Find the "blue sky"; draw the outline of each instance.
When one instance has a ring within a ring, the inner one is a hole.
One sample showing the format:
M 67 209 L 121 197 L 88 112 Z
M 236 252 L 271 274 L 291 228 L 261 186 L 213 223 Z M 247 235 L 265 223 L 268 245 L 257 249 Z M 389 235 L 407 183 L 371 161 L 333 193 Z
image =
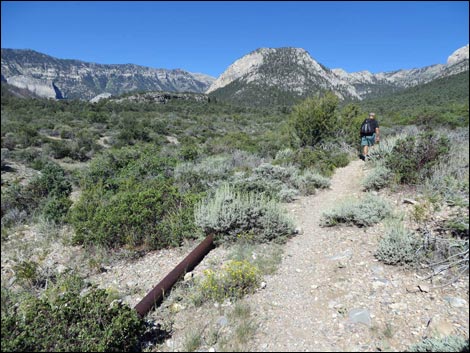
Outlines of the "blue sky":
M 129 63 L 157 68 L 175 69 L 179 68 L 192 72 L 200 72 L 217 77 L 237 59 L 260 47 L 298 47 L 306 49 L 314 59 L 329 68 L 342 68 L 349 72 L 368 70 L 374 73 L 422 67 L 445 62 L 451 53 L 469 42 L 469 3 L 465 1 L 343 1 L 200 1 L 141 1 L 31 1 L 1 1 L 1 48 L 32 49 L 61 59 L 74 59 L 105 64 L 120 64 Z

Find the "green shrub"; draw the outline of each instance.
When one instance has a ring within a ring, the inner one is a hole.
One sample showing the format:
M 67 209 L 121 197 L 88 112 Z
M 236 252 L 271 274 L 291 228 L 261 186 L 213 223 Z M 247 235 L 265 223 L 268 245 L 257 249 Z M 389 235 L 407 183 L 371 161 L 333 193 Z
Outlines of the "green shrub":
M 377 251 L 375 255 L 380 261 L 390 265 L 410 265 L 415 264 L 419 261 L 418 250 L 421 244 L 421 241 L 417 235 L 406 229 L 402 223 L 395 221 L 388 225 L 384 236 L 380 239 Z
M 199 285 L 202 293 L 203 297 L 221 302 L 225 299 L 230 298 L 241 298 L 245 295 L 253 292 L 258 287 L 260 279 L 260 273 L 258 269 L 248 261 L 244 260 L 240 261 L 232 260 L 225 264 L 219 273 L 209 269 L 204 271 L 205 276 Z
M 337 130 L 337 121 L 336 110 L 339 100 L 333 93 L 329 92 L 322 97 L 318 97 L 308 98 L 304 101 L 294 107 L 289 119 L 289 124 L 292 130 L 292 134 L 293 146 L 297 145 L 301 147 L 311 146 L 312 147 L 320 143 L 325 141 L 332 136 Z
M 459 336 L 448 336 L 443 338 L 425 338 L 421 343 L 411 345 L 407 351 L 410 352 L 469 352 L 469 340 Z
M 131 180 L 115 193 L 105 192 L 102 183 L 86 190 L 71 211 L 70 220 L 76 231 L 75 242 L 88 244 L 103 245 L 109 247 L 115 247 L 125 245 L 136 247 L 142 245 L 150 249 L 159 249 L 164 247 L 181 245 L 183 239 L 197 237 L 197 232 L 193 219 L 193 205 L 196 199 L 191 195 L 181 195 L 171 182 L 155 180 L 144 183 L 137 183 Z
M 386 166 L 396 174 L 400 183 L 407 184 L 415 184 L 432 175 L 432 168 L 439 160 L 449 152 L 450 148 L 450 140 L 444 136 L 439 136 L 433 132 L 423 132 L 416 137 L 412 136 L 406 137 L 397 141 L 391 153 L 386 160 Z
M 226 241 L 231 242 L 236 241 L 238 234 L 252 231 L 255 235 L 254 242 L 265 242 L 273 240 L 282 241 L 288 236 L 293 235 L 293 225 L 291 221 L 281 209 L 278 203 L 263 196 L 252 193 L 244 193 L 236 192 L 229 184 L 224 184 L 215 191 L 214 195 L 211 195 L 200 201 L 195 208 L 195 216 L 196 224 L 200 226 L 207 234 L 212 233 L 216 235 L 216 240 L 220 242 Z
M 461 212 L 458 214 L 453 216 L 445 221 L 444 222 L 443 228 L 451 233 L 453 236 L 461 238 L 469 238 L 469 219 L 468 208 L 467 213 Z
M 26 284 L 32 286 L 36 284 L 38 280 L 38 263 L 34 261 L 22 261 L 15 265 L 13 268 L 17 279 L 20 284 Z
M 66 197 L 52 197 L 47 200 L 42 209 L 42 213 L 46 219 L 48 219 L 56 223 L 60 223 L 64 221 L 71 205 L 72 205 L 72 201 Z
M 27 191 L 36 197 L 45 197 L 49 196 L 54 197 L 67 197 L 71 193 L 72 189 L 71 183 L 65 174 L 65 171 L 61 167 L 56 164 L 49 162 L 41 169 L 41 175 L 34 179 L 26 188 Z
M 319 148 L 302 148 L 297 151 L 294 161 L 302 169 L 314 169 L 323 175 L 329 177 L 333 175 L 335 168 L 344 167 L 349 164 L 349 155 L 346 153 L 339 150 L 326 150 Z
M 341 224 L 352 225 L 356 225 L 360 227 L 365 227 L 370 226 L 379 222 L 392 214 L 392 208 L 389 203 L 377 196 L 367 193 L 361 200 L 353 199 L 348 199 L 334 209 L 324 212 L 322 216 L 321 223 L 322 226 L 333 226 Z
M 101 181 L 107 190 L 116 190 L 121 183 L 131 178 L 141 180 L 154 178 L 167 179 L 173 177 L 173 172 L 176 162 L 174 159 L 161 156 L 160 151 L 157 147 L 150 145 L 138 145 L 134 146 L 129 146 L 118 149 L 112 149 L 106 150 L 95 157 L 91 162 L 89 168 L 84 174 L 82 182 L 84 189 L 91 187 Z
M 51 289 L 47 289 L 49 293 L 42 298 L 31 297 L 23 301 L 17 308 L 12 302 L 6 311 L 2 304 L 1 328 L 2 334 L 1 351 L 20 352 L 45 351 L 109 352 L 134 351 L 139 348 L 139 340 L 144 331 L 144 322 L 138 318 L 136 311 L 126 305 L 119 302 L 111 302 L 105 290 L 92 287 L 85 294 L 81 293 L 82 285 L 76 284 L 72 287 L 66 288 L 62 283 Z M 51 295 L 51 291 L 59 292 Z
M 2 191 L 2 225 L 6 226 L 17 223 L 21 220 L 25 219 L 27 215 L 39 214 L 43 213 L 46 217 L 58 222 L 63 221 L 66 214 L 71 203 L 68 199 L 72 189 L 71 182 L 61 167 L 48 161 L 41 171 L 41 174 L 36 177 L 28 184 L 24 186 L 15 184 Z

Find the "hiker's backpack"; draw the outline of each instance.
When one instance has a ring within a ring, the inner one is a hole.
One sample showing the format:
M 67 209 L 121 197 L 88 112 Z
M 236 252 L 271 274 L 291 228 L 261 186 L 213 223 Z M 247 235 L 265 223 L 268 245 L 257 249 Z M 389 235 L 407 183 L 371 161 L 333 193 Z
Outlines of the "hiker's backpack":
M 369 136 L 373 134 L 374 132 L 373 125 L 371 119 L 365 119 L 361 126 L 361 127 L 360 131 L 362 136 Z

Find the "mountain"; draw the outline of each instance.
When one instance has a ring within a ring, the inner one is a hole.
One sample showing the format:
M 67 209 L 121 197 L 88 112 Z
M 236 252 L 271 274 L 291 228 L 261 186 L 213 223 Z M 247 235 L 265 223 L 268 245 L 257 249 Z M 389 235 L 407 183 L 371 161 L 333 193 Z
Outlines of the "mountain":
M 375 111 L 381 116 L 389 120 L 393 117 L 395 120 L 399 119 L 411 124 L 422 123 L 416 119 L 423 118 L 429 122 L 432 117 L 441 116 L 447 119 L 454 115 L 456 116 L 455 123 L 459 122 L 462 125 L 468 124 L 469 72 L 462 72 L 456 74 L 436 79 L 427 83 L 406 88 L 398 92 L 386 94 L 380 97 L 372 98 L 367 98 L 358 103 L 364 111 Z
M 437 79 L 457 74 L 468 70 L 469 64 L 469 49 L 468 45 L 450 55 L 446 64 L 438 64 L 416 69 L 404 70 L 374 74 L 368 71 L 349 73 L 341 69 L 329 69 L 316 61 L 303 49 L 297 48 L 264 48 L 258 49 L 235 61 L 205 92 L 216 98 L 246 105 L 270 104 L 279 105 L 290 104 L 305 97 L 317 94 L 327 90 L 334 91 L 342 100 L 361 100 L 369 97 L 377 97 L 399 91 L 406 88 L 427 83 Z
M 333 89 L 342 98 L 360 98 L 352 85 L 338 77 L 330 70 L 313 59 L 304 49 L 286 47 L 284 48 L 262 48 L 254 51 L 234 62 L 210 87 L 206 92 L 216 98 L 229 100 L 233 102 L 252 105 L 288 104 L 292 102 L 306 97 L 315 92 L 321 92 Z
M 347 73 L 341 69 L 333 69 L 336 75 L 349 83 L 355 87 L 357 92 L 362 98 L 371 97 L 376 97 L 406 88 L 424 84 L 440 78 L 454 75 L 469 70 L 469 46 L 467 45 L 457 50 L 449 56 L 446 64 L 439 64 L 427 66 L 422 68 L 406 70 L 400 70 L 389 72 L 373 74 L 367 71 L 363 71 L 354 73 Z
M 77 60 L 59 59 L 31 50 L 2 49 L 1 48 L 1 63 L 2 81 L 21 89 L 26 89 L 41 97 L 56 98 L 84 99 L 89 100 L 99 95 L 105 94 L 118 95 L 132 91 L 152 91 L 193 92 L 200 93 L 205 91 L 215 79 L 211 76 L 198 73 L 192 73 L 178 69 L 173 70 L 149 68 L 132 64 L 113 64 L 109 65 L 85 62 Z
M 36 96 L 54 98 L 75 98 L 95 101 L 112 95 L 116 96 L 130 92 L 156 91 L 206 93 L 217 99 L 243 105 L 260 106 L 280 106 L 291 105 L 304 98 L 327 91 L 333 91 L 343 101 L 360 100 L 382 96 L 427 83 L 463 72 L 468 72 L 469 64 L 469 45 L 457 50 L 449 56 L 446 64 L 438 64 L 420 68 L 379 73 L 374 74 L 368 71 L 349 73 L 342 69 L 330 69 L 316 61 L 305 49 L 288 47 L 280 48 L 260 48 L 237 60 L 218 78 L 199 73 L 191 73 L 180 69 L 172 70 L 150 68 L 131 64 L 109 65 L 90 63 L 77 60 L 59 59 L 31 50 L 1 49 L 2 81 L 8 84 L 7 88 L 16 87 L 16 95 L 28 96 L 27 90 Z

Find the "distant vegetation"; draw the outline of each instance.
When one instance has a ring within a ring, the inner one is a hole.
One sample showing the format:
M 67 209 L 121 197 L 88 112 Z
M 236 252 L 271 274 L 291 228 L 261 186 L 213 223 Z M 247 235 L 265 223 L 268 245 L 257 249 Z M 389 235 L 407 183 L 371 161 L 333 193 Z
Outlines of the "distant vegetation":
M 381 123 L 387 126 L 404 125 L 424 125 L 432 128 L 438 126 L 446 126 L 451 128 L 468 126 L 469 120 L 469 76 L 468 71 L 436 80 L 429 83 L 413 87 L 394 93 L 387 94 L 378 98 L 370 99 L 366 99 L 357 104 L 365 111 L 373 111 L 377 113 L 378 117 L 382 118 Z

